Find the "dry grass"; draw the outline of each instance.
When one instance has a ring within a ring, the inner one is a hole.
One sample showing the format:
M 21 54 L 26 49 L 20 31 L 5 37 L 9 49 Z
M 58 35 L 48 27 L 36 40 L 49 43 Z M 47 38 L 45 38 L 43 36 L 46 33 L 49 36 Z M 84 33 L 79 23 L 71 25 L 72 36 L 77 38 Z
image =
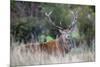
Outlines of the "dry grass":
M 90 62 L 95 61 L 95 53 L 91 51 L 88 49 L 83 48 L 83 47 L 78 48 L 74 48 L 70 51 L 72 52 L 70 52 L 63 57 L 59 55 L 59 56 L 48 55 L 48 54 L 44 52 L 44 54 L 42 51 L 42 53 L 38 51 L 37 50 L 34 54 L 30 51 L 26 51 L 26 50 L 23 44 L 22 44 L 18 46 L 18 43 L 14 43 L 12 44 L 17 46 L 13 46 L 13 50 L 11 47 L 11 59 L 10 57 L 11 61 L 11 66 L 22 65 L 36 65 L 40 64 L 38 65 L 43 64 L 50 64 L 61 63 L 65 63 L 80 62 Z

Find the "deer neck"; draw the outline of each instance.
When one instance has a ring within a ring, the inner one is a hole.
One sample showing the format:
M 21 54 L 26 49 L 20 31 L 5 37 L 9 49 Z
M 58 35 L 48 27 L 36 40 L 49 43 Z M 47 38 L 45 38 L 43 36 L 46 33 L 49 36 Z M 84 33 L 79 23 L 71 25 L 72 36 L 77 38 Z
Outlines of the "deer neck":
M 62 48 L 64 44 L 65 44 L 63 40 L 63 38 L 64 37 L 60 36 L 57 41 L 58 41 L 59 44 Z

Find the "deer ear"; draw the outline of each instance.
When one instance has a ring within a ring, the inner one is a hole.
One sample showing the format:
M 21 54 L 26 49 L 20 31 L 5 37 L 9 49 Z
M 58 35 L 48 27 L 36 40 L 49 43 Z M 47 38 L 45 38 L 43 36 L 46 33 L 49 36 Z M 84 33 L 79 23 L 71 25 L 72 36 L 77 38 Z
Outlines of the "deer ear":
M 59 29 L 59 32 L 62 33 L 63 31 Z

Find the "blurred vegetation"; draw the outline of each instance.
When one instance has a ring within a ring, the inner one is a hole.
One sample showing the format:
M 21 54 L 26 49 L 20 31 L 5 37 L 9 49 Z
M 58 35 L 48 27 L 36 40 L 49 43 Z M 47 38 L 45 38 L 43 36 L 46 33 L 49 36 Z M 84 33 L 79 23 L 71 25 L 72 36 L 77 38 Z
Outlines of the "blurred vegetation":
M 73 32 L 72 31 L 73 36 L 71 37 L 74 37 L 79 40 L 76 40 L 83 43 L 85 41 L 88 45 L 89 47 L 92 43 L 92 40 L 96 39 L 95 38 L 95 6 L 83 5 L 75 5 L 67 4 L 69 5 L 63 4 L 46 3 L 29 2 L 19 1 L 11 1 L 11 37 L 15 38 L 14 39 L 14 41 L 21 41 L 19 42 L 24 41 L 30 41 L 32 37 L 31 33 L 32 34 L 36 35 L 34 37 L 34 38 L 39 41 L 44 41 L 44 40 L 40 40 L 42 36 L 45 39 L 45 37 L 44 35 L 46 35 L 48 36 L 47 39 L 48 42 L 50 38 L 51 40 L 56 38 L 56 35 L 60 35 L 60 34 L 57 28 L 53 26 L 53 25 L 49 23 L 48 19 L 45 15 L 45 12 L 47 12 L 47 13 L 51 11 L 53 11 L 51 15 L 50 16 L 52 20 L 56 25 L 61 27 L 65 29 L 69 27 L 69 26 L 72 22 L 73 18 L 71 17 L 73 17 L 71 13 L 71 11 L 77 11 L 78 13 L 77 24 L 76 24 L 78 29 L 77 30 L 79 31 Z

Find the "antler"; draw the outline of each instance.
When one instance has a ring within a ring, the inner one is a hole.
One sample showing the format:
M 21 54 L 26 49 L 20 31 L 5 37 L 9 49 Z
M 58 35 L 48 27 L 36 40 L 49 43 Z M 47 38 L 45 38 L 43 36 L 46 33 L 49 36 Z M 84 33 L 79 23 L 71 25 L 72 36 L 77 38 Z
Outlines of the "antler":
M 72 19 L 73 19 L 71 24 L 69 25 L 69 29 L 70 29 L 76 25 L 78 16 L 78 12 L 76 11 L 71 11 L 72 17 L 73 15 Z
M 69 25 L 68 29 L 72 29 L 72 27 L 74 27 L 76 25 L 78 16 L 78 12 L 76 11 L 71 11 L 72 17 L 73 15 L 72 19 L 73 19 L 71 24 Z M 49 20 L 49 24 L 50 23 L 54 26 L 60 29 L 64 29 L 61 27 L 56 25 L 52 20 L 50 16 L 53 12 L 53 11 L 48 12 L 50 13 L 45 12 L 45 14 Z M 62 24 L 60 20 L 60 26 Z
M 46 12 L 45 14 L 49 20 L 52 25 L 60 29 L 64 29 L 61 27 L 56 25 L 52 20 L 50 16 L 51 15 L 53 11 L 51 11 L 48 13 Z M 61 25 L 61 22 L 60 23 Z

